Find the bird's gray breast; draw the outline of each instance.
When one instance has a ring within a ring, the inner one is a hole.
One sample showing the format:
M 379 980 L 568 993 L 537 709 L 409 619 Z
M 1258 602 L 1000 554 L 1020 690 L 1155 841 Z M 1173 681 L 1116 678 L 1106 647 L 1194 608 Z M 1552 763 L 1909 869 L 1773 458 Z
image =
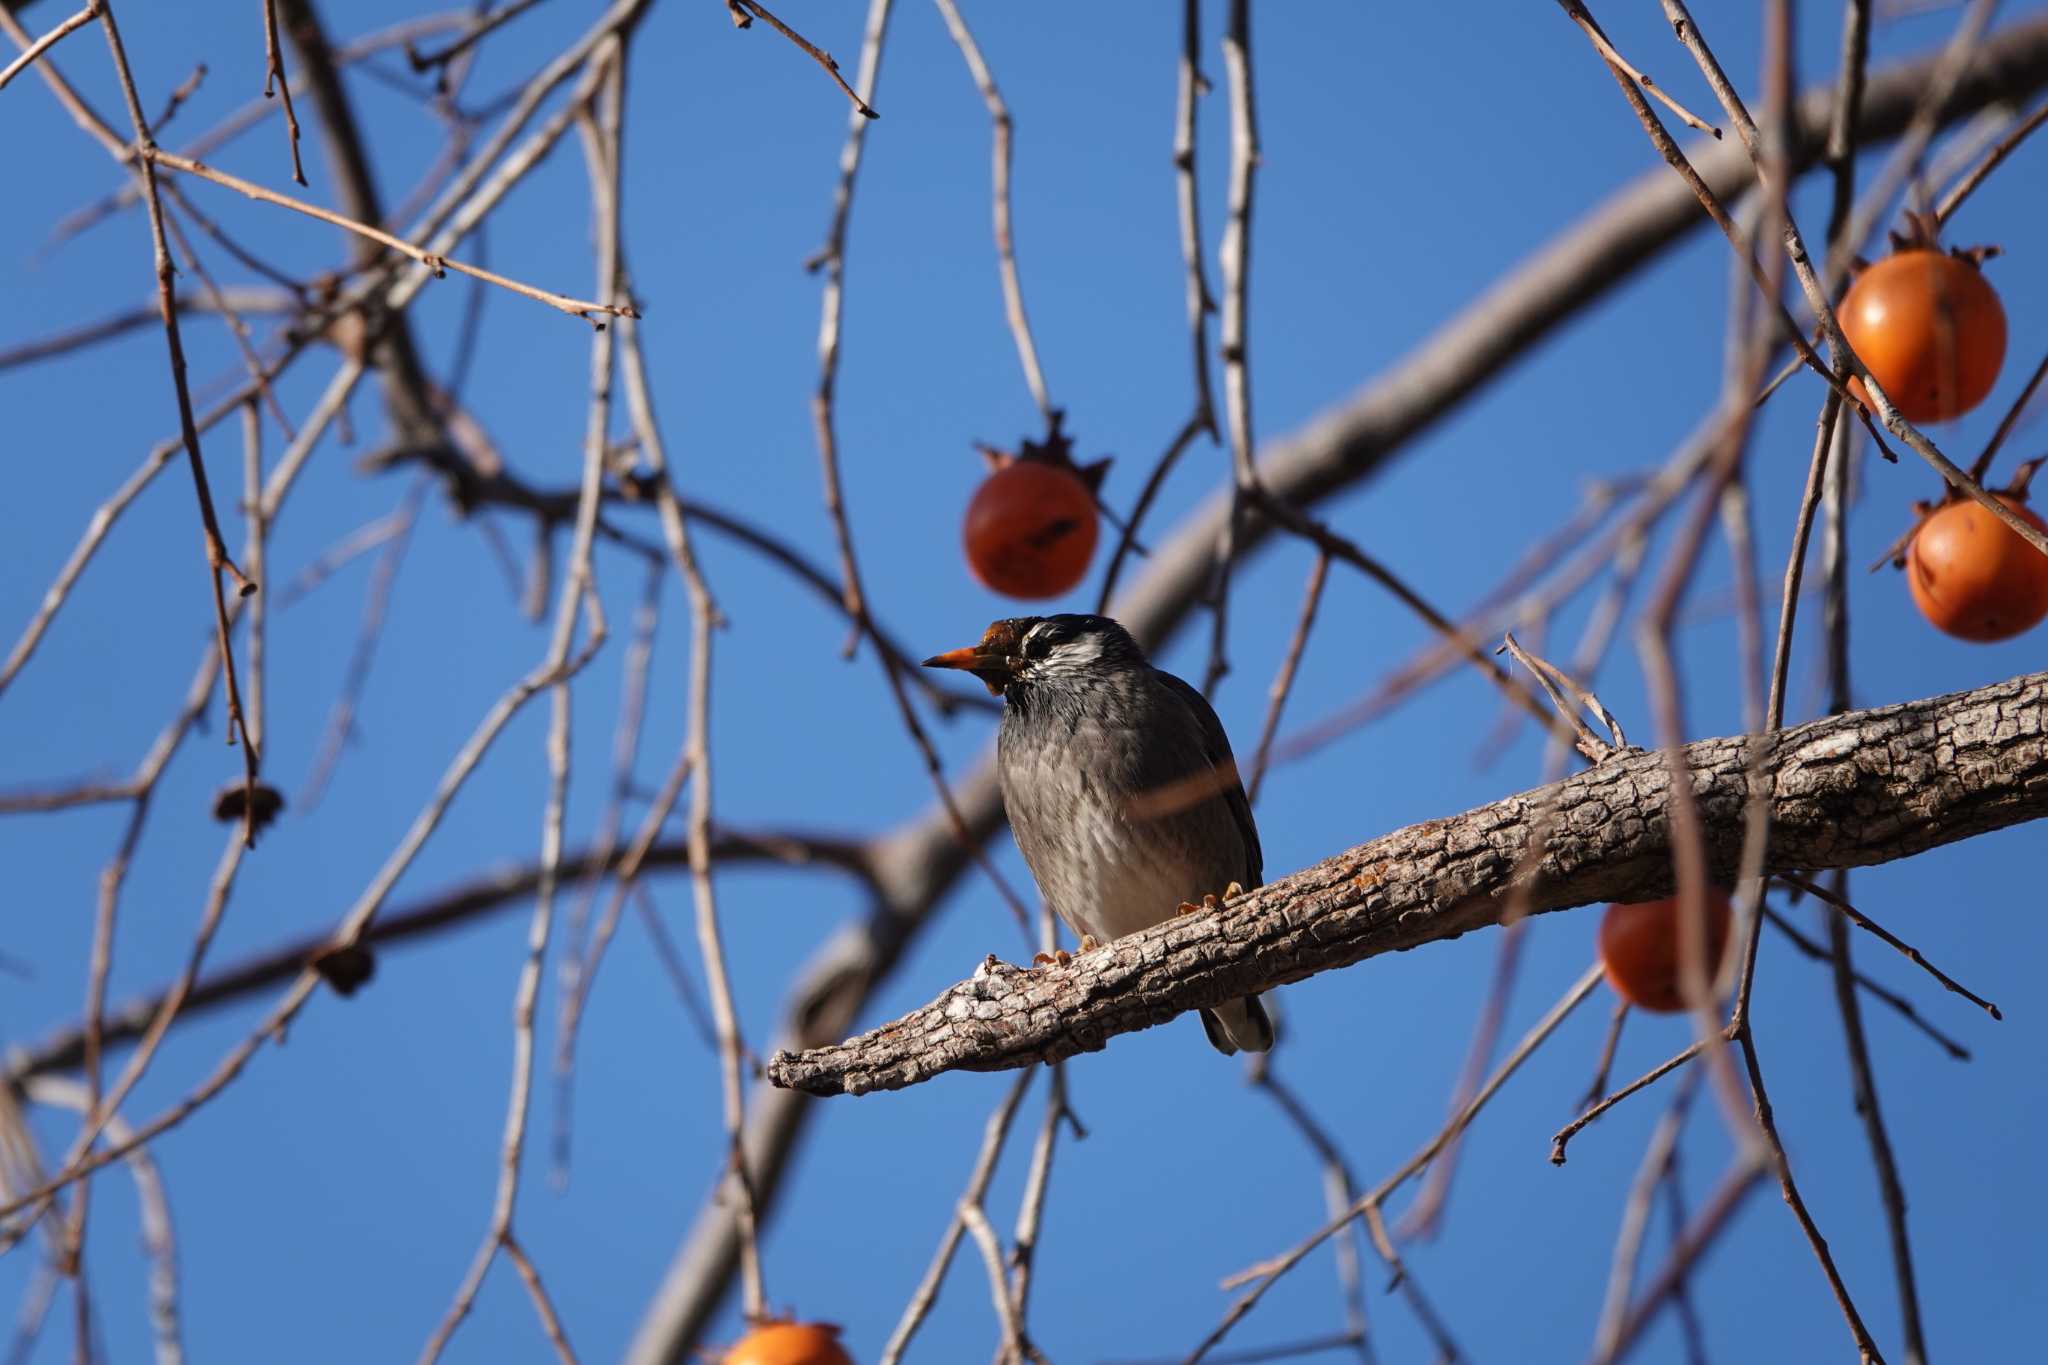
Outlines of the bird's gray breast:
M 1012 830 L 1045 900 L 1076 934 L 1091 933 L 1104 940 L 1131 933 L 1171 916 L 1180 902 L 1223 891 L 1228 882 L 1256 883 L 1245 839 L 1214 779 L 1198 726 L 1184 704 L 1145 675 L 1098 681 L 1084 688 L 1038 688 L 1009 702 L 999 736 L 998 771 Z

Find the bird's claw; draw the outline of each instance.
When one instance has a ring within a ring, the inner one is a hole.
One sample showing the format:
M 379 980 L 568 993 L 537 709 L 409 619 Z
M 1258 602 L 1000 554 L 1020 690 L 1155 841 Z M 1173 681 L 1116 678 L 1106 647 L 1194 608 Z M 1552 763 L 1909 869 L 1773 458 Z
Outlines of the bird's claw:
M 1091 934 L 1083 934 L 1078 945 L 1078 952 L 1085 953 L 1093 951 L 1103 945 Z
M 1244 889 L 1240 882 L 1232 881 L 1225 888 L 1220 898 L 1216 893 L 1206 893 L 1199 904 L 1185 900 L 1179 903 L 1176 913 L 1182 916 L 1194 914 L 1206 909 L 1212 911 L 1221 909 L 1224 901 L 1244 894 Z
M 1063 967 L 1069 965 L 1071 961 L 1071 955 L 1064 950 L 1057 949 L 1050 953 L 1040 952 L 1034 955 L 1033 962 L 1033 967 L 1041 967 L 1055 964 Z

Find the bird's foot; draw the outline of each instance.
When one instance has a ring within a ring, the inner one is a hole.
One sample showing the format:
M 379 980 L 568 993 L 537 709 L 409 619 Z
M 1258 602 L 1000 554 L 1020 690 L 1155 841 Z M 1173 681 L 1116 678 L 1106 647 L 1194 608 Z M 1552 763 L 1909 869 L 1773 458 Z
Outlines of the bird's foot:
M 1041 967 L 1055 964 L 1063 967 L 1069 965 L 1071 961 L 1071 954 L 1061 949 L 1057 949 L 1050 953 L 1041 952 L 1034 955 L 1033 962 L 1033 967 Z
M 1221 908 L 1221 902 L 1216 894 L 1208 893 L 1203 896 L 1202 908 L 1213 911 Z
M 1093 951 L 1103 945 L 1091 934 L 1083 934 L 1078 945 L 1078 952 L 1085 953 Z
M 1182 901 L 1177 908 L 1176 914 L 1182 916 L 1198 913 L 1203 907 L 1187 901 Z
M 1229 900 L 1245 895 L 1245 889 L 1238 881 L 1230 881 L 1222 893 L 1223 900 Z

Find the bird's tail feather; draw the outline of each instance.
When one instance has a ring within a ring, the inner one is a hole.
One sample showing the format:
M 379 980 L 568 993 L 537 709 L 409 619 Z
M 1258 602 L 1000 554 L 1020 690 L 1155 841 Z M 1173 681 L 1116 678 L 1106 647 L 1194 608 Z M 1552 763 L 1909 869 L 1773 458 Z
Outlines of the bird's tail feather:
M 1258 996 L 1249 996 L 1200 1012 L 1201 1020 L 1211 1045 L 1225 1055 L 1234 1055 L 1237 1051 L 1264 1052 L 1271 1049 L 1274 1039 L 1273 1027 Z

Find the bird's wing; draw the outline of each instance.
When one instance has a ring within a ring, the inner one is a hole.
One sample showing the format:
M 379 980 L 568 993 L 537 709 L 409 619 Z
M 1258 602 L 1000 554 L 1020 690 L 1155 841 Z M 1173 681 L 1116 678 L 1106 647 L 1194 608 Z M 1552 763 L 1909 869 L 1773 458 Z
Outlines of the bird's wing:
M 1249 803 L 1226 732 L 1217 714 L 1199 690 L 1166 670 L 1154 669 L 1155 677 L 1186 705 L 1195 717 L 1202 735 L 1205 754 L 1211 766 L 1228 774 L 1229 780 L 1222 793 L 1243 840 L 1248 860 L 1249 877 L 1245 884 L 1247 889 L 1263 884 L 1263 856 L 1260 841 Z

